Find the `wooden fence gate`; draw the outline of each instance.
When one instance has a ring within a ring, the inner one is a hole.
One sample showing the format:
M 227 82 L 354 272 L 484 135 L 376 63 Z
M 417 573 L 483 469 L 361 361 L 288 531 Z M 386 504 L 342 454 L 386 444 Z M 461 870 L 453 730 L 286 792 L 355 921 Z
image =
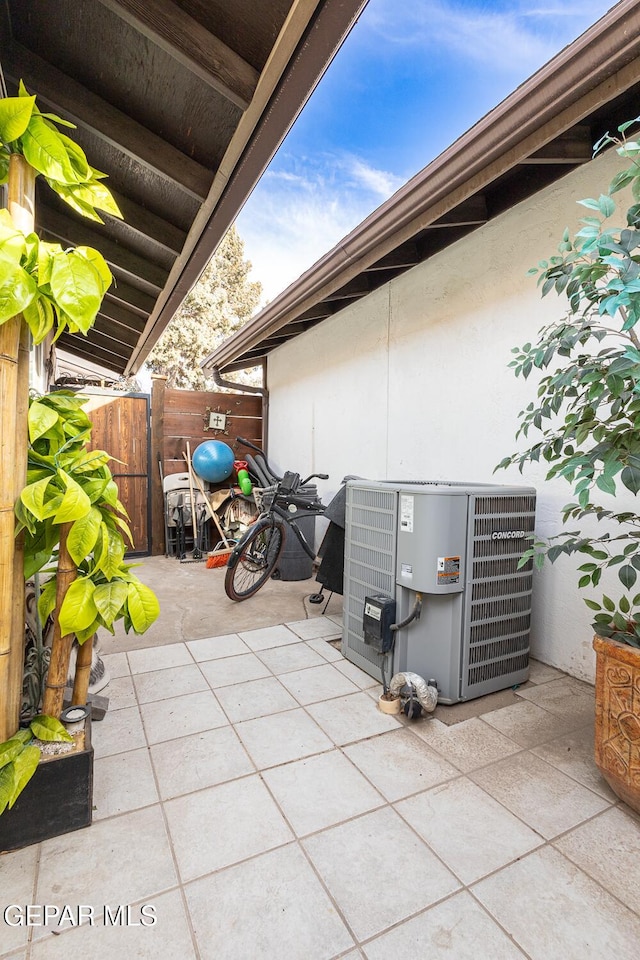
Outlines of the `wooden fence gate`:
M 119 496 L 129 515 L 129 525 L 132 532 L 134 544 L 127 554 L 148 555 L 152 552 L 151 531 L 150 425 L 150 397 L 146 394 L 131 394 L 84 391 L 88 403 L 83 407 L 93 422 L 91 448 L 104 450 L 117 459 L 108 464 L 119 489 Z

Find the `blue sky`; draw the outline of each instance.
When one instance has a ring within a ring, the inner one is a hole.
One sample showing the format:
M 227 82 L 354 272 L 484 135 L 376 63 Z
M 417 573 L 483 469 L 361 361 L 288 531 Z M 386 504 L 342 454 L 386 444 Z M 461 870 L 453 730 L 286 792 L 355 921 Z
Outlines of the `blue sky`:
M 237 220 L 238 231 L 245 242 L 245 255 L 253 264 L 252 278 L 262 281 L 266 302 L 276 296 L 394 192 L 544 64 L 613 6 L 611 0 L 371 0 L 321 81 Z

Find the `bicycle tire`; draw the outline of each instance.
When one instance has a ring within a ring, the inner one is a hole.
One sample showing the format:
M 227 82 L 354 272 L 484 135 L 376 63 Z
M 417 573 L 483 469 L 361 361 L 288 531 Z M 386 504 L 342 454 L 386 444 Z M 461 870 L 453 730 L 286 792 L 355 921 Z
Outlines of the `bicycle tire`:
M 238 602 L 253 596 L 264 584 L 271 575 L 275 568 L 283 548 L 285 537 L 285 526 L 280 520 L 266 521 L 259 522 L 248 532 L 248 536 L 239 543 L 230 556 L 225 575 L 225 592 L 230 599 Z

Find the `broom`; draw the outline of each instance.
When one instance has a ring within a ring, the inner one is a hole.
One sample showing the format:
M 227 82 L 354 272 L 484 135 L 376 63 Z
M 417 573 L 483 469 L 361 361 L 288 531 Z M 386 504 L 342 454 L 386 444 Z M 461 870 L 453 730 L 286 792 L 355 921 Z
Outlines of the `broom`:
M 230 554 L 233 548 L 230 544 L 222 528 L 217 515 L 211 506 L 210 502 L 203 487 L 201 480 L 196 471 L 191 468 L 196 482 L 200 491 L 203 496 L 205 505 L 217 529 L 224 547 L 219 546 L 213 551 L 207 553 L 206 568 L 214 568 L 226 565 Z

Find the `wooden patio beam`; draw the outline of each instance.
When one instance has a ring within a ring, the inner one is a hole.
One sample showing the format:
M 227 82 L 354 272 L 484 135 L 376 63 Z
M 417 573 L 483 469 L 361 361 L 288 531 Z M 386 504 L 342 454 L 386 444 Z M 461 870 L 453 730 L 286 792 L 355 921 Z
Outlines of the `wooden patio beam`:
M 55 111 L 110 144 L 149 170 L 177 185 L 191 196 L 201 201 L 207 196 L 213 179 L 212 172 L 95 94 L 79 83 L 21 45 L 13 42 L 3 50 L 2 59 L 5 75 L 17 83 L 21 77 L 28 89 L 37 91 L 41 107 L 44 100 Z
M 38 209 L 37 226 L 49 235 L 70 245 L 88 245 L 94 247 L 100 251 L 111 268 L 117 269 L 124 274 L 135 284 L 138 279 L 159 294 L 167 280 L 168 272 L 156 264 L 112 240 L 97 229 L 89 228 L 83 222 L 66 216 L 41 203 Z
M 591 128 L 587 125 L 576 125 L 575 127 L 552 140 L 523 161 L 521 165 L 550 164 L 566 164 L 575 165 L 588 162 L 593 158 L 593 146 Z
M 128 23 L 243 111 L 247 108 L 253 97 L 259 78 L 258 72 L 225 44 L 171 0 L 98 0 L 101 4 Z

